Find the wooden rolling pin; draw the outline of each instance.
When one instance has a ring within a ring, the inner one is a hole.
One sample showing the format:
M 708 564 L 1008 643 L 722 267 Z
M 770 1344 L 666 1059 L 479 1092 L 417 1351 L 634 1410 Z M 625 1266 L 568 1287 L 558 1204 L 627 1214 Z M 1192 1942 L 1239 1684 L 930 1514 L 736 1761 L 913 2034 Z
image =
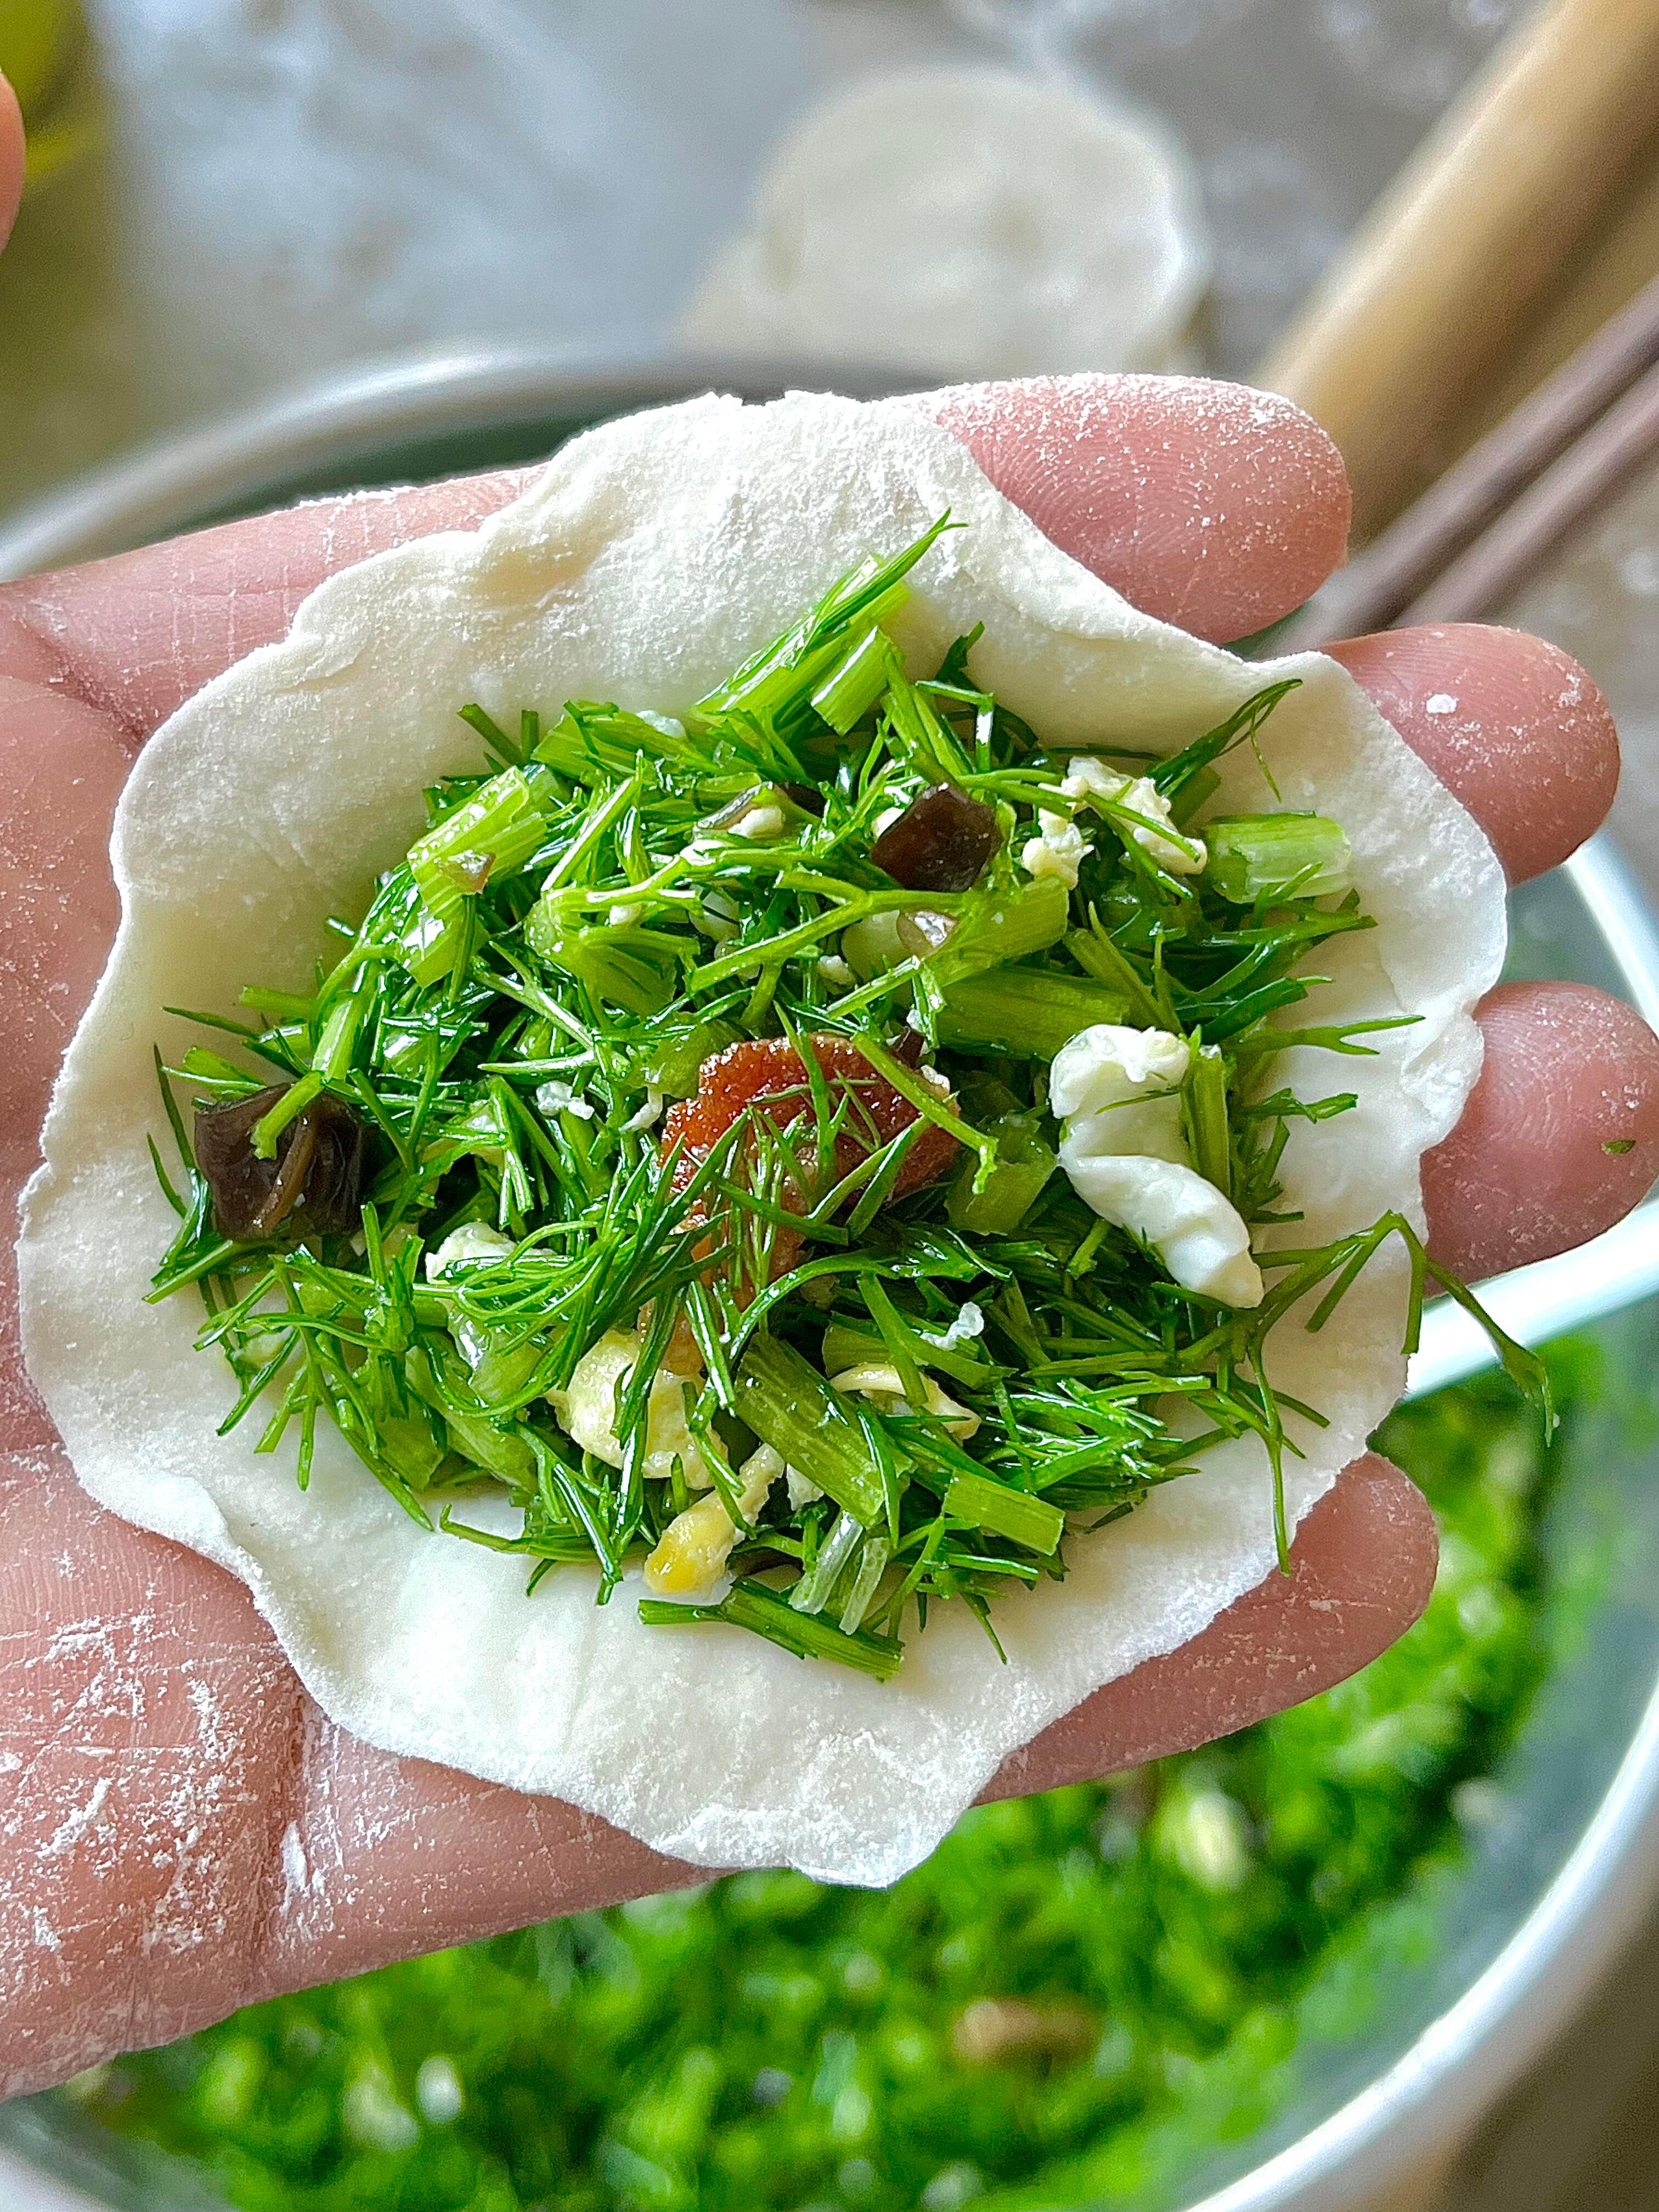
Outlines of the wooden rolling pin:
M 1659 137 L 1659 0 L 1552 0 L 1509 39 L 1383 196 L 1255 380 L 1297 400 L 1328 428 L 1343 452 L 1355 488 L 1355 542 L 1370 539 L 1433 480 L 1457 450 L 1456 430 L 1571 269 L 1574 257 L 1617 194 L 1629 188 Z

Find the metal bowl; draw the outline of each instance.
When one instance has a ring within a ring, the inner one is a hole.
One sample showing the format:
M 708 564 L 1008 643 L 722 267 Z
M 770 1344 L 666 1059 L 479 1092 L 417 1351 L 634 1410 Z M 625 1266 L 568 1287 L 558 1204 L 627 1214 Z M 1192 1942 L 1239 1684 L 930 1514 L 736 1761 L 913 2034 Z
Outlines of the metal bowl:
M 1257 2135 L 1200 2160 L 1156 2201 L 1165 2212 L 1352 2212 L 1453 2148 L 1567 2024 L 1659 1891 L 1659 1447 L 1593 1420 L 1541 1530 L 1549 1578 L 1593 1590 L 1575 1638 L 1547 1679 L 1517 1741 L 1494 1771 L 1493 1812 L 1431 1899 L 1432 1940 L 1380 1971 L 1361 2014 L 1304 2043 L 1277 2114 Z M 704 362 L 582 362 L 568 356 L 520 352 L 424 356 L 371 368 L 138 455 L 0 526 L 0 575 L 17 575 L 329 490 L 412 480 L 536 459 L 587 422 L 720 385 L 753 397 L 827 380 L 804 364 L 771 379 Z M 1598 840 L 1565 870 L 1515 896 L 1511 972 L 1577 978 L 1615 990 L 1659 1021 L 1659 936 L 1638 891 L 1613 851 Z M 0 2202 L 19 2212 L 87 2212 L 93 2206 L 190 2212 L 211 2202 L 185 2171 L 80 2120 L 59 2100 L 21 2099 L 0 2109 Z M 1534 1340 L 1655 1288 L 1659 1248 L 1651 1218 L 1593 1255 L 1522 1272 L 1498 1291 L 1504 1316 Z M 1650 1369 L 1659 1349 L 1659 1301 L 1649 1299 L 1598 1325 L 1613 1358 Z M 1448 1328 L 1426 1346 L 1413 1380 L 1419 1389 L 1469 1368 L 1474 1355 Z

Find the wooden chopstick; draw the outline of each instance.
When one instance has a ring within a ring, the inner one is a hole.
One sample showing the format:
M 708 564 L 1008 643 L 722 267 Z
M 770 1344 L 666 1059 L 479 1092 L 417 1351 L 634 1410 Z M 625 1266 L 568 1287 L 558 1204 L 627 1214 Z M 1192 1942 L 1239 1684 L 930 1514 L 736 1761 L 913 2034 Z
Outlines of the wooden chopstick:
M 1504 514 L 1403 610 L 1396 620 L 1402 624 L 1474 620 L 1492 612 L 1570 532 L 1601 508 L 1636 470 L 1659 453 L 1659 366 L 1654 367 L 1505 510 Z
M 1456 426 L 1546 307 L 1603 216 L 1659 139 L 1659 0 L 1549 0 L 1521 23 L 1408 162 L 1251 380 L 1297 399 L 1336 438 L 1353 483 L 1355 542 L 1373 539 L 1438 477 L 1455 451 Z
M 1275 641 L 1275 650 L 1300 649 L 1400 623 L 1475 619 L 1491 611 L 1565 537 L 1659 448 L 1659 279 L 1655 280 L 1547 382 L 1449 471 L 1401 519 L 1331 580 Z

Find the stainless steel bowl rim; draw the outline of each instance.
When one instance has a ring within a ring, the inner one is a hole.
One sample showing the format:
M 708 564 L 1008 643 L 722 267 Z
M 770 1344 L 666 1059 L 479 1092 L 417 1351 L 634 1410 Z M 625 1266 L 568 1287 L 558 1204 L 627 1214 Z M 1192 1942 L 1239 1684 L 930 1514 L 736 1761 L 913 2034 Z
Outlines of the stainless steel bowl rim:
M 541 417 L 574 418 L 666 403 L 711 386 L 759 398 L 784 388 L 890 389 L 801 362 L 761 366 L 671 353 L 618 358 L 564 349 L 508 349 L 402 355 L 272 398 L 97 471 L 0 524 L 0 577 L 13 577 L 124 550 L 259 497 L 266 487 L 398 441 Z M 1447 2154 L 1565 2027 L 1626 1946 L 1659 1888 L 1659 1692 L 1632 1735 L 1613 1782 L 1571 1856 L 1503 1951 L 1397 2062 L 1328 2118 L 1243 2178 L 1193 2205 L 1189 2212 L 1343 2212 Z M 1533 1336 L 1594 1316 L 1659 1286 L 1659 1201 L 1652 1201 L 1622 1234 L 1483 1288 L 1516 1332 Z M 1566 864 L 1636 1006 L 1659 1026 L 1659 932 L 1632 874 L 1604 836 Z M 0 2174 L 20 2212 L 96 2212 L 91 2199 L 0 2151 Z M 1427 1333 L 1414 1388 L 1428 1388 L 1478 1364 L 1468 1345 L 1433 1342 Z
M 271 482 L 348 460 L 368 447 L 553 415 L 574 420 L 671 403 L 711 389 L 761 399 L 787 389 L 835 390 L 854 397 L 886 397 L 902 386 L 894 377 L 849 379 L 845 371 L 799 359 L 777 363 L 678 350 L 619 356 L 567 348 L 504 348 L 404 352 L 269 397 L 184 434 L 153 441 L 0 520 L 0 579 L 10 579 L 115 552 L 199 524 L 201 516 L 254 501 Z
M 1367 2201 L 1449 2153 L 1561 2033 L 1621 1954 L 1659 1892 L 1659 1692 L 1655 1692 L 1634 1731 L 1612 1783 L 1571 1855 L 1506 1946 L 1391 2068 L 1282 2152 L 1191 2208 L 1191 2212 L 1332 2212 Z M 1659 1200 L 1650 1200 L 1616 1230 L 1572 1253 L 1480 1286 L 1483 1299 L 1514 1332 L 1535 1343 L 1659 1288 Z M 1650 1022 L 1659 1026 L 1659 932 L 1635 877 L 1606 836 L 1597 836 L 1566 864 L 1566 872 L 1598 925 L 1632 1001 Z M 1477 1361 L 1432 1344 L 1425 1325 L 1424 1355 L 1413 1366 L 1413 1395 L 1472 1370 Z M 1469 1348 L 1452 1314 L 1443 1310 L 1447 1335 Z

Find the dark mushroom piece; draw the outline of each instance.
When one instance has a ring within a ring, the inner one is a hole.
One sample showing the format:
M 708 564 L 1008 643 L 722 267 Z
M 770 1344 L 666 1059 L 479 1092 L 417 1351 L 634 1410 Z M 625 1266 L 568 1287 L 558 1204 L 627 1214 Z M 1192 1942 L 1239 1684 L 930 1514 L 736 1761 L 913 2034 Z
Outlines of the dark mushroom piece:
M 359 1227 L 366 1166 L 366 1127 L 342 1103 L 325 1093 L 308 1103 L 279 1134 L 273 1158 L 263 1160 L 252 1149 L 253 1127 L 283 1097 L 287 1086 L 276 1085 L 223 1105 L 198 1106 L 193 1117 L 197 1164 L 212 1194 L 215 1226 L 222 1236 L 240 1243 L 270 1237 L 285 1221 L 303 1234 L 341 1233 Z
M 802 782 L 791 781 L 780 782 L 775 787 L 803 811 L 817 818 L 822 818 L 825 811 L 825 796 L 821 789 Z
M 1002 842 L 994 807 L 946 783 L 927 787 L 874 840 L 870 856 L 876 865 L 905 889 L 939 892 L 963 891 L 972 887 Z

